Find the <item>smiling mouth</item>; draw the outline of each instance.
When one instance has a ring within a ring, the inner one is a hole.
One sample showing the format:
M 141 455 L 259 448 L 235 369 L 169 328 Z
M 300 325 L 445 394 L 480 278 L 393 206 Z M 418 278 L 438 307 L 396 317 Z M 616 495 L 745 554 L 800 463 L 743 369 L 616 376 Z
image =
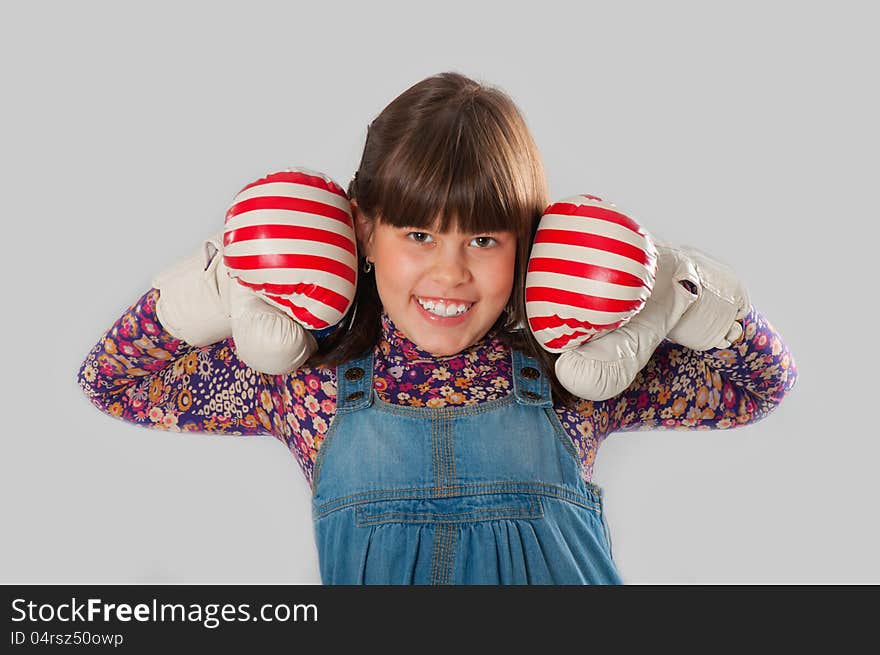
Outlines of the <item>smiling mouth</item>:
M 463 315 L 469 312 L 475 302 L 455 301 L 450 302 L 437 299 L 423 298 L 418 296 L 414 296 L 415 300 L 424 310 L 433 315 L 442 318 L 452 318 Z

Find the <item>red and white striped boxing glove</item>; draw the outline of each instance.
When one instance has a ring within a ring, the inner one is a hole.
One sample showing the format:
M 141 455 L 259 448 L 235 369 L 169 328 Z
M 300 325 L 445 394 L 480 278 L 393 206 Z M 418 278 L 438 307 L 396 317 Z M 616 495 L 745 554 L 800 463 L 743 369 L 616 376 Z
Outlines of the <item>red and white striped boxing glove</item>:
M 345 191 L 327 175 L 304 168 L 296 168 L 270 174 L 244 187 L 236 196 L 227 213 L 223 241 L 223 259 L 230 278 L 229 298 L 233 338 L 241 359 L 250 366 L 266 373 L 285 374 L 301 366 L 317 348 L 317 343 L 310 331 L 323 332 L 338 324 L 347 313 L 354 299 L 357 282 L 357 247 L 350 203 Z
M 582 194 L 549 205 L 541 218 L 532 247 L 526 279 L 526 311 L 530 328 L 538 341 L 549 352 L 560 353 L 569 351 L 623 325 L 642 309 L 652 290 L 656 268 L 656 251 L 650 235 L 635 221 L 618 210 L 615 205 L 596 196 Z
M 696 272 L 690 261 L 659 244 L 645 229 L 611 203 L 591 195 L 579 195 L 550 205 L 542 216 L 531 252 L 526 281 L 526 310 L 529 326 L 539 343 L 550 352 L 561 353 L 556 362 L 556 375 L 562 385 L 576 396 L 591 400 L 601 400 L 615 396 L 629 386 L 661 341 L 696 297 L 681 281 L 697 282 Z

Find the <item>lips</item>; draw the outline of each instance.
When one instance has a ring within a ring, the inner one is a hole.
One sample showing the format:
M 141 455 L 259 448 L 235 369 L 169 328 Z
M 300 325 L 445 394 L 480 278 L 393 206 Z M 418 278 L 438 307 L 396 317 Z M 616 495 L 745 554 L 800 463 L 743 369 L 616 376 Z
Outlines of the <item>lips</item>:
M 461 324 L 467 320 L 473 307 L 477 303 L 468 303 L 471 305 L 463 313 L 451 316 L 441 316 L 431 313 L 420 304 L 416 296 L 412 296 L 412 301 L 415 306 L 418 313 L 433 325 L 440 326 L 449 327 Z
M 448 303 L 452 303 L 458 305 L 464 304 L 465 305 L 473 304 L 475 301 L 457 298 L 430 297 L 428 296 L 416 295 L 415 297 L 423 301 L 428 301 Z
M 467 302 L 439 301 L 427 300 L 420 296 L 415 297 L 420 305 L 431 313 L 443 317 L 457 316 L 465 313 L 469 310 L 473 303 Z

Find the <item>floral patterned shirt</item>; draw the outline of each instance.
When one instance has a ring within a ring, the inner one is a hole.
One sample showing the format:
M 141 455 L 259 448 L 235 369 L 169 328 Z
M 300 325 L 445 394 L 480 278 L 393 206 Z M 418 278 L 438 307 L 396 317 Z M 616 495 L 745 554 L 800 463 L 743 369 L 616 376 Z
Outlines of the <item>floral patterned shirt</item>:
M 239 361 L 232 338 L 196 348 L 168 334 L 154 314 L 159 291 L 152 288 L 127 309 L 92 349 L 79 369 L 77 382 L 98 410 L 132 423 L 156 429 L 244 435 L 273 435 L 292 452 L 311 485 L 314 461 L 336 410 L 336 368 L 305 366 L 288 375 L 265 375 Z M 794 385 L 797 375 L 796 362 L 770 323 L 753 306 L 743 320 L 744 338 L 729 348 L 698 352 L 664 340 L 630 386 L 619 395 L 604 401 L 581 401 L 575 409 L 553 408 L 579 453 L 583 478 L 590 482 L 598 447 L 610 433 L 648 429 L 726 429 L 755 423 L 775 409 Z M 374 348 L 374 387 L 385 402 L 416 407 L 468 405 L 492 400 L 512 393 L 512 370 L 506 345 L 491 334 L 456 356 L 436 357 L 421 350 L 396 328 L 386 313 L 382 314 L 382 337 Z

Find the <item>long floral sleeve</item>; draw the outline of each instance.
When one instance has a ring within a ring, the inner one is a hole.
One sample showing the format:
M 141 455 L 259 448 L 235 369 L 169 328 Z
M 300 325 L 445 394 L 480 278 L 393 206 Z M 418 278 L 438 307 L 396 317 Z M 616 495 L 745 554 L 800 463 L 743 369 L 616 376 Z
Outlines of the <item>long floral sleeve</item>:
M 304 366 L 289 375 L 267 375 L 252 369 L 239 359 L 232 338 L 202 347 L 191 346 L 169 334 L 161 325 L 154 311 L 160 291 L 151 289 L 129 308 L 111 327 L 90 352 L 80 368 L 77 381 L 87 397 L 99 410 L 128 422 L 155 429 L 185 432 L 202 432 L 237 435 L 272 435 L 292 451 L 309 483 L 317 452 L 335 413 L 336 385 L 334 368 Z
M 159 290 L 151 289 L 135 302 L 110 328 L 90 352 L 78 371 L 77 381 L 89 400 L 101 411 L 129 422 L 156 429 L 250 435 L 271 433 L 272 424 L 266 411 L 260 407 L 259 396 L 267 385 L 265 377 L 241 363 L 234 354 L 230 338 L 204 347 L 194 347 L 172 336 L 161 326 L 154 312 Z
M 588 408 L 604 436 L 616 432 L 651 429 L 727 429 L 754 423 L 765 417 L 777 407 L 794 386 L 798 375 L 795 360 L 772 325 L 752 306 L 742 322 L 744 333 L 740 341 L 728 348 L 697 351 L 664 340 L 631 385 L 622 393 L 606 401 L 590 403 Z

